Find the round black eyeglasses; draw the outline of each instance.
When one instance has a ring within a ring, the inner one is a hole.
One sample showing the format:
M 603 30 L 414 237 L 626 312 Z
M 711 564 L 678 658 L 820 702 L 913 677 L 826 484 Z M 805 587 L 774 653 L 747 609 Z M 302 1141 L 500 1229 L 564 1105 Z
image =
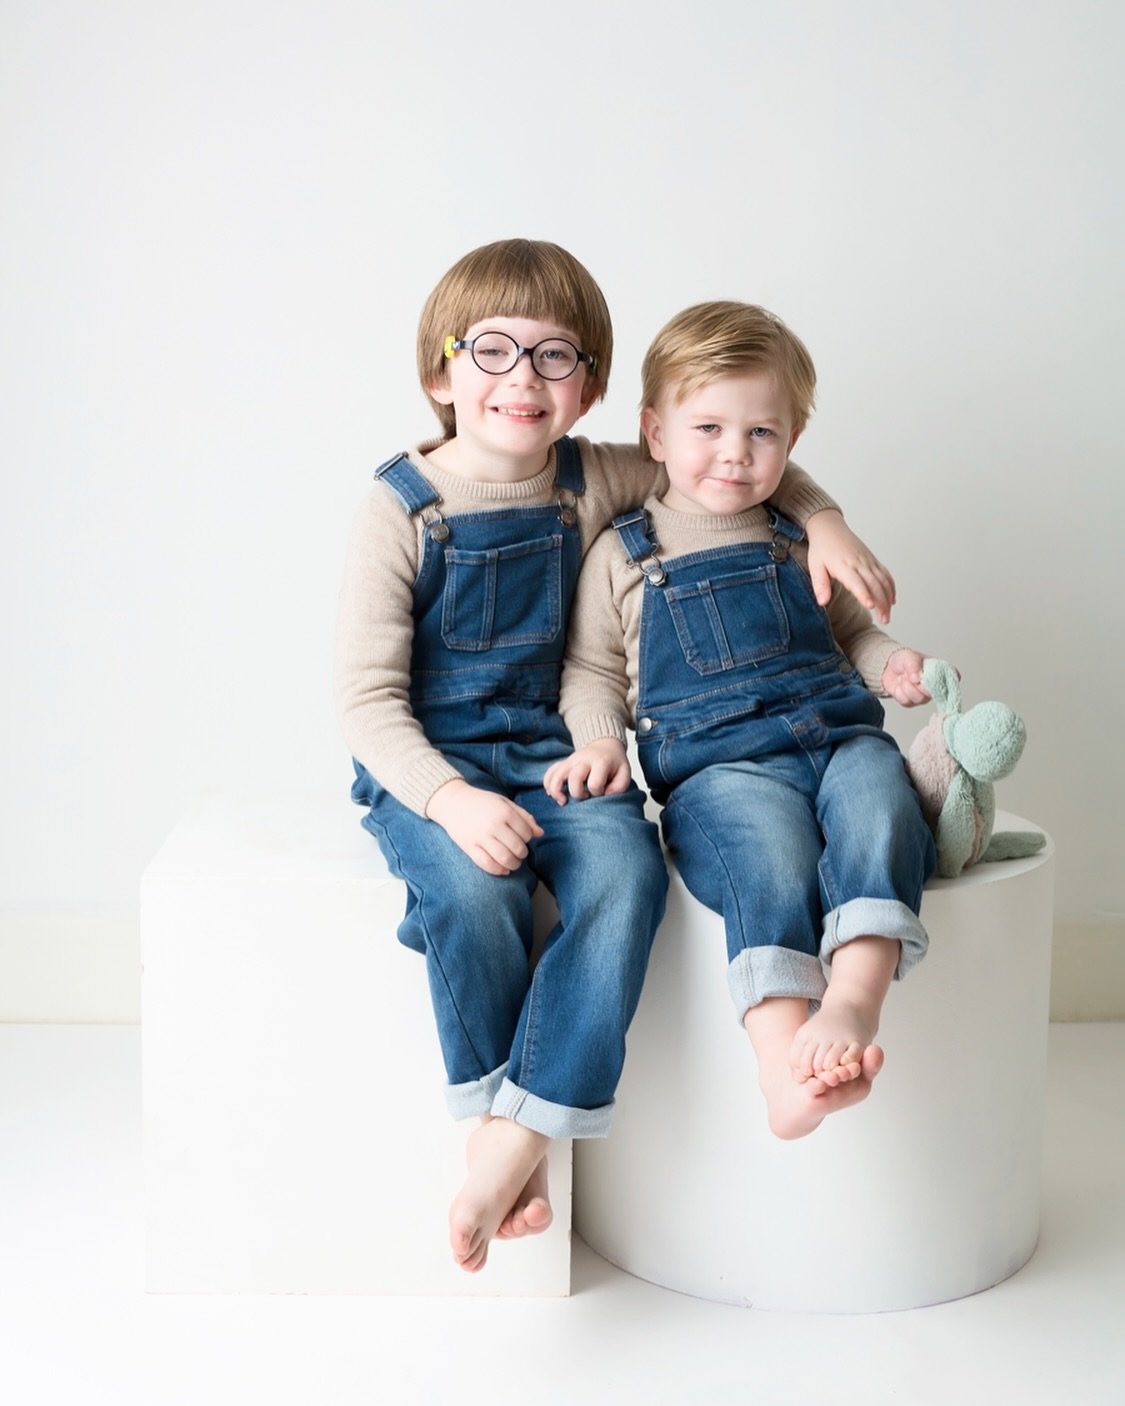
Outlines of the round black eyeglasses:
M 572 375 L 580 364 L 588 365 L 592 375 L 596 369 L 597 361 L 593 355 L 582 352 L 566 339 L 556 338 L 546 339 L 529 348 L 519 345 L 514 338 L 500 332 L 485 332 L 472 339 L 458 339 L 447 335 L 444 344 L 444 355 L 449 359 L 458 351 L 468 349 L 476 366 L 488 374 L 501 375 L 510 371 L 523 355 L 527 355 L 536 374 L 546 380 L 560 381 Z

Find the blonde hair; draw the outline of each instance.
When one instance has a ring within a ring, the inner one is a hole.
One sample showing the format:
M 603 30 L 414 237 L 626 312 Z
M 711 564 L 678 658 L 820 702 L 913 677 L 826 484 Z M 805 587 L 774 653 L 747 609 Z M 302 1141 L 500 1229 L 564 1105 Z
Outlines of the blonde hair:
M 812 359 L 803 343 L 777 316 L 760 306 L 731 301 L 712 301 L 694 305 L 678 313 L 656 335 L 645 356 L 642 367 L 642 410 L 655 407 L 662 396 L 672 394 L 676 404 L 700 387 L 722 377 L 757 369 L 770 372 L 787 398 L 795 432 L 802 432 L 811 414 L 815 398 L 816 374 Z M 641 444 L 647 453 L 647 443 L 642 433 Z
M 421 383 L 447 437 L 456 434 L 454 406 L 437 403 L 429 389 L 446 381 L 448 364 L 443 352 L 446 336 L 463 337 L 470 326 L 490 317 L 512 317 L 554 321 L 578 336 L 579 349 L 596 357 L 595 369 L 586 368 L 587 388 L 582 400 L 588 405 L 605 396 L 612 357 L 613 337 L 609 311 L 600 289 L 585 267 L 566 250 L 550 242 L 511 238 L 485 245 L 464 256 L 444 275 L 427 300 L 420 318 L 417 341 L 417 365 Z

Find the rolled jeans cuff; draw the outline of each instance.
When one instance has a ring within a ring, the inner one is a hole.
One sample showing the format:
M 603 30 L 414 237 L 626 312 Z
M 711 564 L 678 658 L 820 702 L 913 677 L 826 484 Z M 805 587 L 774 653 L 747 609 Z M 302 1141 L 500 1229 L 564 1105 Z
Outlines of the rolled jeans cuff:
M 825 915 L 820 955 L 825 971 L 829 970 L 832 953 L 842 945 L 857 938 L 874 936 L 899 941 L 901 945 L 899 961 L 894 976 L 899 981 L 923 959 L 928 947 L 928 936 L 917 915 L 901 900 L 861 898 L 848 901 Z
M 582 1138 L 605 1137 L 609 1132 L 614 1106 L 613 1102 L 594 1109 L 575 1108 L 551 1102 L 522 1089 L 505 1078 L 492 1104 L 490 1111 L 494 1117 L 504 1117 L 552 1138 Z
M 815 955 L 770 945 L 743 949 L 728 966 L 727 974 L 728 984 L 739 1022 L 743 1020 L 747 1011 L 767 998 L 782 997 L 804 998 L 819 1004 L 826 988 L 826 979 L 821 962 Z
M 489 1113 L 493 1102 L 505 1079 L 508 1066 L 506 1061 L 502 1066 L 479 1079 L 457 1084 L 447 1084 L 445 1088 L 445 1099 L 448 1110 L 453 1118 L 459 1120 L 474 1116 L 482 1116 Z

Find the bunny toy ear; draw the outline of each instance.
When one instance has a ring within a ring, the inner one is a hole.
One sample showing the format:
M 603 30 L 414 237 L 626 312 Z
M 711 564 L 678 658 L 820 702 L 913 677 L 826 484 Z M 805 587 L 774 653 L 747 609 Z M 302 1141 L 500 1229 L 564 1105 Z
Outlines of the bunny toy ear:
M 940 710 L 947 713 L 959 713 L 961 708 L 961 696 L 959 680 L 955 668 L 944 660 L 929 658 L 924 661 L 922 673 L 923 684 Z

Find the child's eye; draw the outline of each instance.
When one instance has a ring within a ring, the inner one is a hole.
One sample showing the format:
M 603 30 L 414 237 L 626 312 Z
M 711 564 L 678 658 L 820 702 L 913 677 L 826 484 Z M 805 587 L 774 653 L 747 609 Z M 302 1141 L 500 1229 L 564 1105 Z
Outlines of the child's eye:
M 705 423 L 697 426 L 697 429 L 701 432 L 707 434 L 715 433 L 719 430 L 719 426 L 712 423 Z
M 752 429 L 751 434 L 753 438 L 763 439 L 770 436 L 774 433 L 769 427 L 759 426 Z

